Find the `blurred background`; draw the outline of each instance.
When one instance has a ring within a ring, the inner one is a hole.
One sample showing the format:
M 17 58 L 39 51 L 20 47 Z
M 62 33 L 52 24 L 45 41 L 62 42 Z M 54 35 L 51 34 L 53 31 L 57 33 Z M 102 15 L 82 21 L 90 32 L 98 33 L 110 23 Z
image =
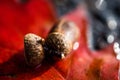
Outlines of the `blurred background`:
M 120 35 L 120 22 L 119 24 L 120 18 L 120 1 L 118 0 L 113 0 L 115 1 L 109 0 L 52 0 L 56 7 L 55 6 L 57 13 L 58 11 L 58 15 L 60 16 L 67 13 L 68 12 L 72 11 L 74 9 L 80 5 L 84 6 L 84 8 L 85 6 L 88 13 L 86 14 L 88 14 L 89 26 L 91 26 L 88 32 L 89 32 L 89 36 L 88 36 L 89 41 L 89 45 L 91 49 L 99 50 L 105 47 L 109 44 L 113 43 L 113 42 L 117 41 L 119 42 L 120 37 L 119 33 Z

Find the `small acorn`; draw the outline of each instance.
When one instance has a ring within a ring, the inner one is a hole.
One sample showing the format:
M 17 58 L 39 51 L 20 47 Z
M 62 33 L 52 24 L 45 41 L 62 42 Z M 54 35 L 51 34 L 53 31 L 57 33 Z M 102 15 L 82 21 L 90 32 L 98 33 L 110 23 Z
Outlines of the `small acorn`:
M 44 54 L 43 49 L 44 39 L 34 34 L 30 33 L 28 34 L 26 34 L 24 38 L 24 42 L 25 54 L 25 58 L 28 65 L 32 67 L 36 66 L 40 64 L 41 64 L 41 63 L 44 58 Z
M 78 39 L 79 37 L 79 30 L 77 26 L 72 22 L 70 22 L 66 20 L 62 20 L 60 21 L 56 24 L 54 26 L 49 33 L 49 34 L 45 40 L 44 49 L 46 55 L 48 55 L 62 59 L 64 58 L 73 50 L 74 44 Z

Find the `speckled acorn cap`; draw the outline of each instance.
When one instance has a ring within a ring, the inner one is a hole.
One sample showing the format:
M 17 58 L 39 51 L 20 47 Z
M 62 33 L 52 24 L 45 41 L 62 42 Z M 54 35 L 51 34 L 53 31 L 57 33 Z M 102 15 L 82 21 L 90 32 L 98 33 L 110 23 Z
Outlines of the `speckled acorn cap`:
M 43 39 L 40 37 L 34 34 L 30 33 L 28 34 L 26 34 L 24 38 L 24 42 L 25 54 L 26 61 L 28 65 L 33 67 L 38 65 L 41 64 L 42 60 L 44 59 L 43 46 L 42 46 L 44 43 L 44 39 Z
M 44 48 L 45 54 L 48 55 L 53 56 L 51 57 L 56 57 L 62 59 L 66 57 L 71 51 L 72 47 L 72 43 L 70 41 L 66 40 L 65 35 L 61 33 L 53 32 L 55 33 L 50 33 L 47 37 L 45 41 Z

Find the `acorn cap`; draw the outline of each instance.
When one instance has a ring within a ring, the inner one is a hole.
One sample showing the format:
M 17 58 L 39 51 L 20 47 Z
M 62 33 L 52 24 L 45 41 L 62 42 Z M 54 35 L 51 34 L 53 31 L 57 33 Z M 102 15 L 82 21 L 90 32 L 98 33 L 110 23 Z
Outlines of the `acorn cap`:
M 72 42 L 67 40 L 66 39 L 64 34 L 57 32 L 52 32 L 54 33 L 50 33 L 47 37 L 45 41 L 44 48 L 45 54 L 53 57 L 57 57 L 61 59 L 64 58 L 71 52 L 72 48 Z
M 39 65 L 42 61 L 44 59 L 43 46 L 42 46 L 44 43 L 44 39 L 43 39 L 40 37 L 34 34 L 30 33 L 28 34 L 26 34 L 24 38 L 24 42 L 25 54 L 26 61 L 28 65 L 33 67 Z

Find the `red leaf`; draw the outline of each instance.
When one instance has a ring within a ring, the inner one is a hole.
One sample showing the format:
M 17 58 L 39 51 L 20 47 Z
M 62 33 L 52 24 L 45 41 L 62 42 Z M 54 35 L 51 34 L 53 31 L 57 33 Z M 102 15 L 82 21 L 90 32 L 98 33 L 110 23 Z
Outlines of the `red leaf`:
M 62 17 L 74 22 L 78 25 L 81 32 L 79 33 L 81 33 L 79 41 L 80 45 L 78 50 L 77 51 L 73 51 L 68 57 L 53 64 L 54 63 L 50 60 L 45 60 L 42 65 L 38 68 L 33 69 L 28 67 L 25 62 L 24 56 L 23 43 L 24 35 L 29 32 L 37 34 L 43 37 L 45 37 L 55 20 L 55 15 L 52 7 L 50 3 L 46 1 L 42 0 L 31 0 L 27 3 L 20 3 L 14 2 L 18 0 L 10 0 L 12 1 L 6 0 L 1 0 L 0 3 L 0 80 L 20 80 L 24 79 L 25 80 L 100 80 L 117 80 L 118 74 L 118 62 L 113 54 L 113 50 L 110 47 L 106 49 L 99 52 L 94 52 L 88 49 L 87 46 L 86 29 L 87 31 L 87 20 L 86 13 L 84 8 L 80 8 Z

